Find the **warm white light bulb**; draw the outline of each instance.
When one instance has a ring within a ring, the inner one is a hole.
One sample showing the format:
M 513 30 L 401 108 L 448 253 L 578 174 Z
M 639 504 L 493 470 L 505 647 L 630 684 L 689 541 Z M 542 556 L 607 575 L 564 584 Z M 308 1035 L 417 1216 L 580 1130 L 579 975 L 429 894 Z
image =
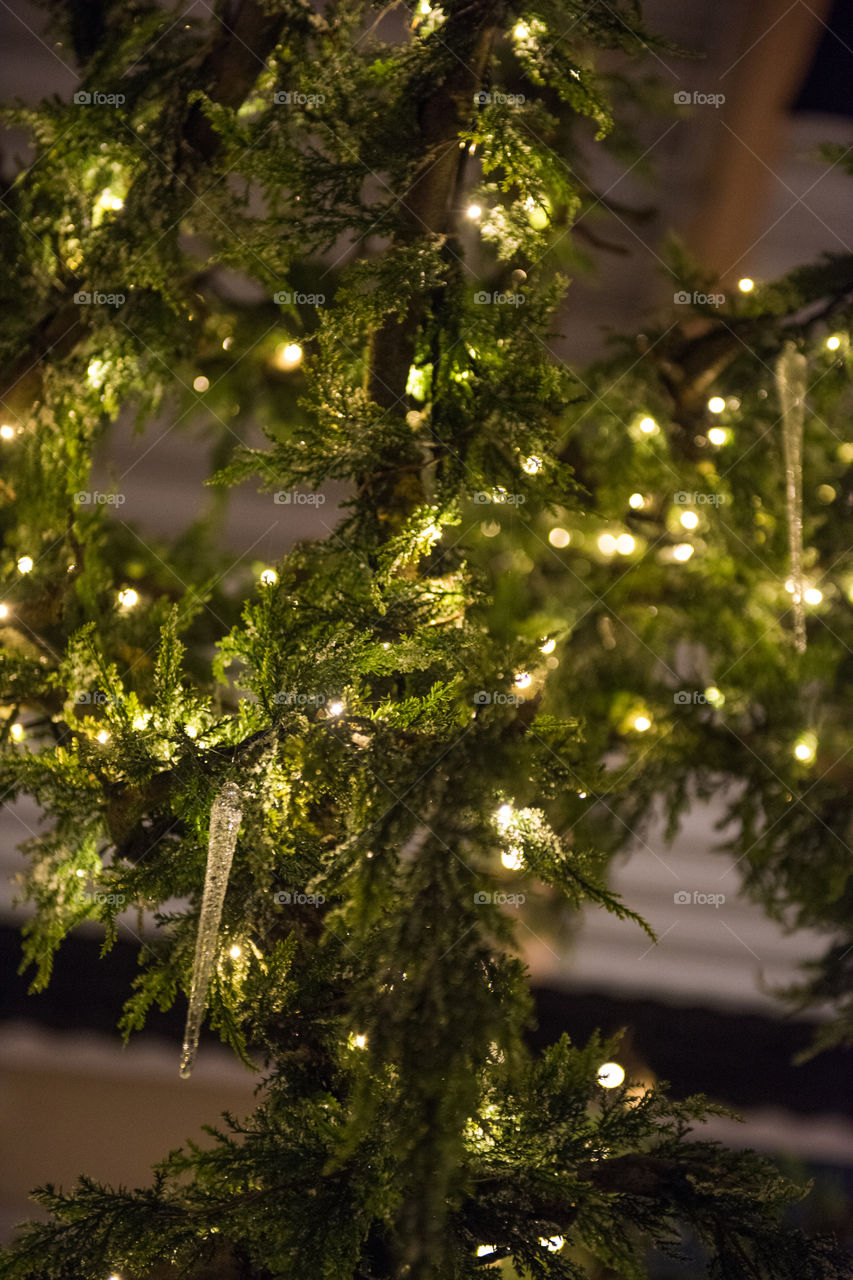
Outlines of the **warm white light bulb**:
M 629 534 L 625 533 L 620 535 L 616 538 L 615 547 L 617 552 L 622 555 L 629 555 L 635 550 L 636 544 L 635 539 Z
M 532 682 L 532 677 L 528 672 L 524 671 L 517 674 L 514 682 L 517 687 L 522 689 L 529 687 Z
M 260 582 L 266 585 L 275 585 L 278 581 L 278 575 L 274 569 L 264 569 L 260 575 Z
M 124 588 L 118 594 L 118 600 L 121 605 L 126 608 L 130 608 L 137 604 L 139 599 L 138 593 L 132 588 Z
M 556 1252 L 563 1248 L 565 1242 L 562 1236 L 556 1235 L 549 1238 L 539 1238 L 539 1244 L 550 1252 Z
M 605 1088 L 614 1088 L 621 1084 L 625 1078 L 625 1072 L 622 1066 L 615 1062 L 607 1062 L 601 1066 L 598 1072 L 598 1083 Z
M 631 508 L 636 510 L 642 508 L 644 504 L 644 496 L 638 492 L 630 495 L 628 502 L 630 507 Z
M 9 612 L 9 607 L 4 603 L 0 603 L 0 619 L 3 619 L 7 617 Z
M 356 1033 L 353 1037 L 353 1041 L 354 1047 L 362 1050 L 366 1048 L 367 1042 L 367 1035 L 360 1033 Z
M 634 729 L 640 732 L 646 732 L 651 726 L 651 721 L 648 716 L 640 714 L 634 718 L 633 725 Z
M 674 546 L 672 552 L 673 557 L 676 561 L 684 563 L 689 560 L 694 553 L 694 547 L 690 544 L 684 543 Z
M 242 950 L 240 946 L 235 944 L 230 947 L 228 954 L 229 954 L 230 958 L 237 960 L 242 954 Z
M 741 292 L 747 293 L 752 291 L 755 288 L 753 278 L 745 277 L 738 280 L 738 287 Z
M 712 427 L 707 433 L 710 443 L 716 446 L 720 446 L 726 443 L 727 437 L 727 433 L 725 429 L 720 427 Z
M 803 738 L 795 745 L 793 753 L 796 759 L 803 763 L 808 763 L 814 760 L 816 753 L 816 742 L 812 735 L 808 735 Z
M 20 723 L 16 722 L 11 725 L 10 730 L 10 735 L 13 741 L 20 742 L 24 736 L 24 728 Z
M 615 553 L 617 548 L 617 539 L 612 535 L 608 533 L 601 535 L 598 539 L 598 546 L 600 551 L 604 554 L 609 556 Z
M 723 412 L 726 406 L 723 398 L 719 396 L 713 396 L 708 401 L 707 407 L 710 412 L 717 414 Z
M 34 562 L 32 557 L 26 555 L 19 558 L 17 562 L 17 569 L 22 574 L 28 574 L 34 567 Z
M 13 438 L 15 434 L 14 428 L 8 424 L 2 424 L 0 427 L 0 439 L 9 440 Z
M 511 870 L 520 870 L 523 865 L 522 858 L 519 850 L 513 848 L 502 853 L 501 860 L 504 867 Z
M 482 209 L 480 205 L 473 203 L 468 206 L 466 212 L 466 216 L 473 221 L 479 219 L 482 213 Z
M 333 701 L 328 706 L 328 714 L 332 717 L 337 717 L 341 715 L 344 710 L 345 705 L 343 701 Z
M 104 744 L 108 741 L 110 736 L 107 730 L 100 730 L 96 735 L 96 739 L 100 744 Z
M 540 652 L 545 655 L 551 654 L 554 650 L 556 646 L 556 641 L 552 636 L 540 646 Z
M 299 364 L 303 356 L 303 349 L 298 343 L 289 343 L 281 346 L 277 349 L 274 359 L 275 364 L 282 369 L 289 369 L 294 367 Z
M 805 603 L 812 605 L 818 605 L 823 599 L 823 594 L 821 590 L 817 588 L 809 588 L 804 591 L 804 599 Z
M 549 541 L 552 546 L 559 549 L 564 548 L 569 545 L 570 539 L 570 535 L 568 531 L 561 527 L 553 527 L 549 534 Z
M 512 818 L 512 806 L 508 802 L 499 807 L 495 815 L 498 825 L 504 829 L 508 826 Z
M 658 431 L 658 425 L 655 419 L 649 416 L 647 416 L 642 418 L 639 424 L 640 430 L 646 434 L 652 434 Z
M 208 378 L 203 375 L 198 375 L 193 382 L 193 388 L 196 392 L 201 393 L 205 392 L 209 389 L 210 383 Z
M 695 512 L 687 510 L 681 513 L 680 518 L 680 522 L 684 528 L 691 530 L 697 529 L 699 522 L 699 517 Z
M 841 345 L 841 339 L 839 335 L 832 335 L 826 339 L 825 345 L 828 350 L 835 351 L 839 349 Z
M 534 475 L 538 473 L 542 470 L 542 459 L 537 456 L 532 456 L 525 459 L 522 463 L 522 469 L 528 474 Z
M 515 38 L 522 41 L 527 39 L 530 33 L 529 28 L 524 22 L 518 22 L 512 31 Z

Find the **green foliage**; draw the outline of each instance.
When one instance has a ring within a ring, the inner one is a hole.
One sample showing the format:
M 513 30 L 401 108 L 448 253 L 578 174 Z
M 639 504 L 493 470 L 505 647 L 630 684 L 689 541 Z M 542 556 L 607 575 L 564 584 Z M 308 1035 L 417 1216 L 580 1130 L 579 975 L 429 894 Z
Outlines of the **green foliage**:
M 20 1280 L 195 1277 L 462 1280 L 506 1259 L 521 1276 L 581 1278 L 595 1259 L 625 1276 L 645 1276 L 651 1246 L 674 1252 L 698 1238 L 712 1277 L 832 1280 L 847 1266 L 828 1243 L 779 1232 L 779 1209 L 801 1193 L 757 1157 L 694 1140 L 691 1127 L 715 1109 L 700 1098 L 672 1104 L 661 1089 L 599 1088 L 597 1069 L 615 1045 L 558 1043 L 536 1060 L 523 1047 L 531 1009 L 513 928 L 532 886 L 575 911 L 587 901 L 648 928 L 607 886 L 607 861 L 661 799 L 674 825 L 690 797 L 729 786 L 732 843 L 751 893 L 781 919 L 829 930 L 833 942 L 802 998 L 832 999 L 849 1022 L 850 824 L 842 737 L 849 709 L 850 587 L 841 559 L 853 456 L 837 436 L 849 401 L 850 261 L 834 258 L 702 314 L 708 329 L 693 337 L 669 319 L 580 375 L 549 352 L 565 282 L 556 252 L 578 214 L 601 202 L 581 177 L 579 135 L 592 131 L 624 153 L 631 110 L 650 96 L 641 76 L 596 69 L 602 52 L 642 55 L 650 41 L 633 3 L 536 3 L 516 13 L 489 3 L 379 14 L 360 0 L 339 0 L 319 14 L 298 0 L 282 0 L 197 23 L 142 4 L 50 5 L 80 56 L 81 92 L 124 100 L 10 109 L 8 119 L 30 130 L 36 157 L 4 201 L 0 223 L 17 255 L 0 263 L 0 354 L 9 469 L 2 486 L 1 786 L 39 801 L 52 826 L 27 844 L 25 960 L 43 987 L 62 939 L 84 919 L 100 921 L 108 950 L 122 910 L 143 913 L 147 940 L 120 1027 L 128 1036 L 190 991 L 212 800 L 227 779 L 244 804 L 207 1007 L 208 1022 L 263 1081 L 258 1111 L 165 1160 L 150 1191 L 110 1190 L 84 1178 L 74 1192 L 40 1191 L 52 1221 L 25 1227 L 2 1272 Z M 260 582 L 236 573 L 211 541 L 222 496 L 172 546 L 141 539 L 105 501 L 86 501 L 94 451 L 121 412 L 205 429 L 214 486 L 254 481 L 267 490 L 345 483 L 344 514 L 327 539 L 294 546 Z M 790 646 L 786 528 L 772 361 L 793 337 L 814 371 L 805 446 L 807 573 L 821 587 L 804 656 Z M 675 245 L 672 278 L 685 289 L 708 284 Z M 724 444 L 710 437 L 709 393 L 723 396 Z M 80 293 L 121 294 L 116 306 L 75 302 Z M 808 762 L 791 751 L 812 733 L 819 742 Z

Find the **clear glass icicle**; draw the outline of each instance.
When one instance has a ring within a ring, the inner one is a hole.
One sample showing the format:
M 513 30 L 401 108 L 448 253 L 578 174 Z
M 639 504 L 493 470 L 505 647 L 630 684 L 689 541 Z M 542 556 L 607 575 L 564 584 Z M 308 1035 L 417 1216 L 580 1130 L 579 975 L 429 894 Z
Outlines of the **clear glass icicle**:
M 218 948 L 219 926 L 236 842 L 242 818 L 242 803 L 239 788 L 232 782 L 226 782 L 218 792 L 211 807 L 208 852 L 205 881 L 196 944 L 190 997 L 180 1064 L 180 1077 L 189 1078 L 195 1060 L 209 986 Z
M 782 425 L 790 562 L 793 596 L 795 648 L 801 653 L 806 651 L 803 567 L 802 468 L 803 430 L 807 384 L 807 359 L 792 342 L 787 342 L 778 358 L 775 372 L 778 396 L 782 413 Z

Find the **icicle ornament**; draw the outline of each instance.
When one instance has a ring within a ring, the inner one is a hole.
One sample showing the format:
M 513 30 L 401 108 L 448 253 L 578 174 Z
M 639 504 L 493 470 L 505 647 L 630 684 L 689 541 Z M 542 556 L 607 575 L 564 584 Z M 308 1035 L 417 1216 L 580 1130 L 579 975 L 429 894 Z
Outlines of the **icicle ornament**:
M 209 986 L 218 948 L 219 928 L 232 861 L 242 817 L 242 802 L 238 787 L 232 782 L 226 782 L 218 792 L 211 807 L 207 864 L 194 960 L 191 989 L 180 1066 L 180 1077 L 189 1078 L 195 1060 Z
M 793 593 L 794 625 L 794 640 L 797 651 L 803 653 L 806 649 L 803 570 L 802 467 L 803 431 L 807 377 L 807 359 L 792 342 L 787 342 L 778 358 L 775 371 L 777 391 L 782 412 L 782 424 L 790 562 Z

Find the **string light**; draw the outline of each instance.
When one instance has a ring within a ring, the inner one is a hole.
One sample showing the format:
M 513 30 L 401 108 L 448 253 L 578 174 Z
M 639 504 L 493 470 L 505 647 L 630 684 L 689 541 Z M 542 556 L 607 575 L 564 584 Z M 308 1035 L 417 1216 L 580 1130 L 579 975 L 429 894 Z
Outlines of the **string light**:
M 617 537 L 615 543 L 615 548 L 618 553 L 622 555 L 629 555 L 635 550 L 636 544 L 635 540 L 630 534 L 624 533 Z
M 477 1247 L 476 1254 L 477 1257 L 485 1257 L 489 1256 L 497 1251 L 496 1245 L 481 1245 Z
M 138 731 L 144 729 L 150 721 L 150 712 L 142 712 L 134 716 L 132 720 L 132 728 Z
M 278 581 L 278 575 L 274 569 L 266 569 L 261 572 L 259 579 L 264 585 L 275 585 Z
M 2 424 L 0 427 L 0 439 L 9 440 L 13 438 L 15 434 L 14 428 L 8 424 Z
M 516 39 L 523 41 L 529 37 L 530 31 L 528 26 L 523 22 L 518 22 L 513 30 L 513 34 Z
M 604 1088 L 614 1088 L 621 1084 L 625 1078 L 625 1072 L 623 1068 L 619 1063 L 613 1062 L 605 1062 L 599 1069 L 597 1077 L 599 1085 Z
M 831 335 L 826 339 L 825 344 L 828 351 L 835 351 L 839 349 L 841 345 L 841 337 L 838 335 Z
M 532 456 L 525 459 L 522 463 L 522 468 L 527 474 L 534 475 L 539 473 L 542 469 L 542 459 L 536 456 Z
M 513 848 L 502 853 L 501 858 L 503 866 L 511 870 L 521 870 L 523 863 L 521 854 L 518 849 Z
M 103 360 L 94 360 L 88 365 L 87 372 L 87 379 L 94 388 L 98 389 L 102 386 L 105 379 L 107 365 Z
M 630 495 L 628 501 L 629 507 L 636 510 L 642 508 L 644 505 L 645 500 L 643 495 L 637 492 Z
M 563 1248 L 565 1242 L 562 1236 L 557 1235 L 552 1237 L 539 1239 L 539 1245 L 551 1252 L 556 1252 Z
M 94 212 L 118 211 L 122 209 L 124 205 L 123 199 L 107 187 L 99 195 L 94 206 Z
M 32 557 L 26 555 L 19 558 L 17 562 L 17 569 L 22 574 L 28 574 L 34 567 L 34 562 Z
M 558 526 L 551 529 L 549 536 L 549 543 L 554 547 L 560 549 L 564 548 L 570 544 L 570 533 L 564 528 Z
M 726 430 L 720 427 L 713 427 L 707 432 L 709 442 L 716 446 L 720 446 L 726 443 L 728 436 Z
M 647 731 L 651 726 L 651 721 L 649 717 L 643 714 L 640 714 L 635 717 L 633 721 L 633 726 L 636 731 L 641 732 Z
M 118 600 L 121 605 L 126 608 L 130 608 L 138 603 L 139 597 L 135 589 L 131 588 L 124 588 L 118 594 Z
M 721 396 L 713 396 L 708 401 L 707 407 L 710 412 L 717 414 L 723 412 L 726 406 L 725 401 Z
M 207 391 L 210 385 L 209 380 L 205 375 L 198 375 L 193 382 L 193 389 L 199 393 L 203 393 Z
M 222 350 L 228 351 L 232 345 L 233 341 L 233 336 L 227 336 L 222 342 Z
M 602 535 L 598 538 L 598 546 L 600 551 L 605 555 L 611 555 L 615 553 L 617 548 L 617 540 L 612 534 L 607 533 Z
M 303 349 L 298 343 L 289 343 L 281 346 L 277 349 L 274 358 L 274 363 L 281 369 L 285 370 L 293 368 L 299 364 L 303 357 Z
M 108 731 L 104 730 L 100 730 L 96 735 L 96 740 L 102 745 L 106 743 L 109 739 L 110 735 Z
M 687 562 L 694 553 L 694 548 L 691 544 L 683 543 L 675 546 L 672 551 L 673 558 L 677 561 L 683 563 Z
M 16 721 L 10 728 L 10 736 L 14 742 L 18 742 L 22 741 L 25 735 L 24 726 Z
M 495 816 L 495 820 L 500 828 L 505 829 L 509 826 L 512 818 L 512 806 L 506 802 L 497 809 Z
M 695 512 L 689 511 L 683 511 L 680 516 L 680 522 L 685 529 L 693 530 L 697 528 L 699 523 L 699 517 Z
M 554 638 L 550 638 L 540 646 L 540 652 L 545 655 L 551 654 L 554 650 L 556 646 L 556 641 Z
M 240 946 L 234 943 L 230 948 L 228 953 L 231 959 L 235 960 L 240 958 L 242 954 L 242 950 Z
M 649 416 L 641 418 L 639 425 L 641 431 L 645 434 L 654 434 L 660 429 L 655 419 Z
M 9 611 L 9 607 L 4 603 L 0 603 L 0 619 L 7 618 Z
M 328 714 L 332 717 L 338 717 L 343 713 L 345 706 L 344 701 L 332 701 L 328 707 Z
M 466 210 L 466 216 L 472 220 L 476 220 L 480 218 L 482 214 L 482 210 L 481 206 L 475 203 L 471 203 Z
M 794 757 L 801 763 L 812 763 L 816 757 L 817 741 L 815 733 L 807 733 L 802 735 L 793 748 Z
M 743 277 L 738 282 L 738 288 L 741 292 L 746 293 L 753 291 L 754 287 L 754 280 L 748 277 Z
M 522 689 L 529 687 L 532 682 L 532 677 L 528 672 L 524 671 L 517 674 L 514 682 L 516 687 Z
M 352 1036 L 352 1042 L 355 1048 L 363 1050 L 367 1047 L 367 1036 L 361 1033 L 357 1033 Z
M 823 600 L 823 594 L 821 590 L 817 588 L 809 588 L 804 591 L 803 597 L 806 604 L 817 605 Z
M 703 695 L 708 703 L 716 708 L 722 707 L 725 702 L 725 697 L 721 690 L 715 686 L 709 686 L 704 691 Z

